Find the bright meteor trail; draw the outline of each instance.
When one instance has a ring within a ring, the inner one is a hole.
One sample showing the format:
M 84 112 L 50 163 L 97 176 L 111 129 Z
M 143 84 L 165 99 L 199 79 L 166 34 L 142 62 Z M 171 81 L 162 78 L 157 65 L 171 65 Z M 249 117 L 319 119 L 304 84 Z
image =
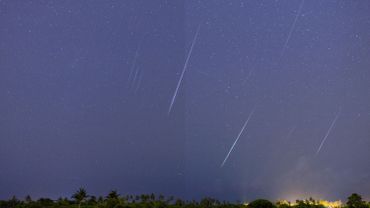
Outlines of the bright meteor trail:
M 341 111 L 339 111 L 333 121 L 327 132 L 320 145 L 316 153 L 316 157 L 318 155 L 322 147 L 330 133 L 336 122 L 340 115 Z
M 250 119 L 254 113 L 255 109 L 255 107 L 249 115 L 242 128 L 233 144 L 230 149 L 228 153 L 225 158 L 220 167 L 222 168 L 226 162 L 234 148 L 236 144 L 246 127 L 249 122 Z
M 193 40 L 187 57 L 185 63 L 179 80 L 176 87 L 173 97 L 172 97 L 170 105 L 168 110 L 168 114 L 170 114 L 175 100 L 180 86 L 182 82 L 185 72 L 187 68 L 188 62 L 192 53 L 193 48 L 196 42 L 198 34 L 200 29 L 200 24 L 197 29 Z
M 289 32 L 286 40 L 284 44 L 281 52 L 280 57 L 282 57 L 289 41 L 291 37 L 293 31 L 294 31 L 296 23 L 300 14 L 301 14 L 302 9 L 304 4 L 304 0 L 302 0 L 297 13 L 292 25 Z

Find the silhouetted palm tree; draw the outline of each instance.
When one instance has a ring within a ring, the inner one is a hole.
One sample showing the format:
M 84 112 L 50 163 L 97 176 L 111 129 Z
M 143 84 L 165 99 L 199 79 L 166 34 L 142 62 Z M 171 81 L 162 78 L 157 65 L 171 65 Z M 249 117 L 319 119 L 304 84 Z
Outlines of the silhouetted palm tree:
M 108 195 L 107 198 L 110 199 L 118 199 L 119 195 L 117 191 L 116 190 L 112 190 Z
M 81 203 L 87 198 L 87 193 L 85 189 L 84 188 L 80 188 L 75 194 L 73 194 L 72 198 L 74 198 L 78 204 L 78 206 L 79 208 L 81 207 Z

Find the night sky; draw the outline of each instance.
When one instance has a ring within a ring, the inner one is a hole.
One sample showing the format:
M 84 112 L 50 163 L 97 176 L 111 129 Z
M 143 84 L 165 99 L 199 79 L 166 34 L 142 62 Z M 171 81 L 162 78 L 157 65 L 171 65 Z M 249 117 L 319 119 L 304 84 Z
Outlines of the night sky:
M 68 197 L 80 187 L 85 187 L 89 194 L 104 195 L 114 188 L 121 194 L 159 193 L 192 199 L 208 196 L 229 200 L 249 200 L 257 198 L 290 199 L 312 197 L 330 199 L 344 199 L 354 191 L 364 196 L 364 200 L 370 198 L 370 0 L 236 0 L 214 1 L 186 0 L 124 0 L 120 1 L 82 0 L 0 0 L 0 199 L 16 196 L 23 197 L 29 193 L 32 197 Z M 230 150 L 230 154 L 223 166 L 221 164 Z

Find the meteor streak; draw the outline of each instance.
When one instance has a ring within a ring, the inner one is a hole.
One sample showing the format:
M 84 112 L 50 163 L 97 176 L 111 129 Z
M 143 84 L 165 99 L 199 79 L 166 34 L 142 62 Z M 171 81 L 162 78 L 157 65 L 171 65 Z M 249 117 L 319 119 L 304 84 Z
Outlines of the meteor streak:
M 132 65 L 131 66 L 130 73 L 128 79 L 129 86 L 133 84 L 130 82 L 132 82 L 131 78 L 135 70 L 136 64 L 138 57 L 140 48 L 144 38 L 142 38 L 139 43 L 135 52 L 135 53 Z M 137 75 L 137 71 L 136 69 L 135 76 Z
M 131 83 L 130 88 L 134 86 L 136 82 L 137 77 L 140 73 L 141 75 L 140 70 L 141 69 L 136 69 L 134 76 Z
M 318 155 L 322 147 L 330 133 L 336 122 L 340 115 L 341 111 L 339 111 L 331 124 L 331 125 L 328 130 L 319 147 L 316 153 L 316 157 Z
M 143 75 L 141 72 L 140 75 L 138 79 L 137 85 L 135 89 L 135 95 L 139 89 L 141 85 Z
M 172 97 L 170 105 L 168 110 L 168 114 L 170 114 L 174 103 L 180 86 L 182 82 L 185 72 L 187 68 L 188 62 L 192 53 L 194 45 L 195 45 L 199 31 L 200 27 L 200 23 L 197 29 L 193 40 L 184 65 L 181 75 L 176 87 L 173 97 Z
M 236 144 L 246 127 L 249 122 L 250 119 L 254 113 L 255 109 L 256 108 L 254 108 L 249 115 L 242 128 L 233 144 L 230 149 L 228 153 L 225 158 L 220 167 L 222 168 L 226 162 L 234 148 Z
M 281 57 L 283 56 L 286 48 L 291 37 L 293 30 L 294 32 L 295 26 L 297 21 L 299 16 L 300 16 L 304 3 L 304 0 L 302 0 L 300 4 L 299 8 L 293 23 L 291 27 L 286 40 L 282 48 L 282 50 L 280 56 Z
M 296 127 L 294 127 L 296 126 L 292 127 L 289 131 L 288 135 L 286 136 L 286 140 L 289 140 L 294 131 L 295 131 Z

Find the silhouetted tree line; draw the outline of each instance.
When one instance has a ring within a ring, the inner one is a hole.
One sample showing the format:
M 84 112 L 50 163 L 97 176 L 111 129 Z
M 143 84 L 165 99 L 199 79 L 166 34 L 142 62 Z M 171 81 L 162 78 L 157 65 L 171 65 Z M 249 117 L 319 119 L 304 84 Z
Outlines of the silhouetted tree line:
M 264 199 L 258 199 L 247 204 L 237 203 L 232 203 L 225 201 L 221 201 L 211 198 L 204 198 L 199 201 L 186 201 L 172 197 L 165 197 L 162 195 L 156 196 L 153 194 L 131 195 L 122 196 L 116 191 L 112 191 L 105 197 L 97 197 L 88 195 L 85 189 L 81 188 L 73 194 L 71 198 L 61 198 L 54 200 L 47 198 L 41 198 L 34 200 L 29 196 L 27 196 L 22 200 L 17 199 L 14 195 L 10 200 L 0 200 L 0 208 L 243 208 L 320 208 L 324 208 L 326 207 L 317 201 L 311 198 L 304 200 L 298 200 L 294 203 L 281 201 L 274 203 Z M 363 200 L 361 196 L 355 193 L 348 197 L 347 203 L 342 205 L 342 207 L 347 208 L 370 208 L 370 203 Z

